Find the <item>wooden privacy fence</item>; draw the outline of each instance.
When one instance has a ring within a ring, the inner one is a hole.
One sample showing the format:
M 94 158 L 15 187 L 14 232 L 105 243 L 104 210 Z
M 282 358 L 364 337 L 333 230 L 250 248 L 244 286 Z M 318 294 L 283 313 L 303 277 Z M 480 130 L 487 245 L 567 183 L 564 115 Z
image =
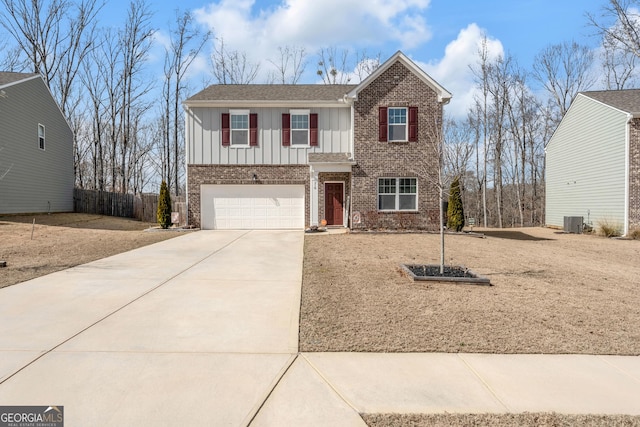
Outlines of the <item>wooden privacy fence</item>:
M 136 195 L 110 192 L 95 190 L 88 190 L 76 188 L 74 191 L 74 212 L 105 215 L 119 217 L 134 218 L 146 222 L 156 223 L 157 219 L 158 194 L 142 194 Z M 172 212 L 177 212 L 180 218 L 175 223 L 181 225 L 186 225 L 186 205 L 184 196 L 176 197 L 172 195 Z

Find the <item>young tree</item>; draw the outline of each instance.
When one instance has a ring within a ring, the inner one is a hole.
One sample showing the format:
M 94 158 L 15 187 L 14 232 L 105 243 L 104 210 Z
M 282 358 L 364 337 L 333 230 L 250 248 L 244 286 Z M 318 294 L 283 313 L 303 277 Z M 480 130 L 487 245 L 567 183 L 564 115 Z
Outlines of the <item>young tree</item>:
M 463 205 L 459 178 L 457 175 L 451 184 L 449 194 L 447 217 L 448 218 L 447 227 L 458 232 L 462 231 L 465 224 Z
M 171 199 L 169 191 L 166 182 L 163 180 L 161 184 L 157 210 L 157 221 L 161 228 L 166 229 L 171 226 Z

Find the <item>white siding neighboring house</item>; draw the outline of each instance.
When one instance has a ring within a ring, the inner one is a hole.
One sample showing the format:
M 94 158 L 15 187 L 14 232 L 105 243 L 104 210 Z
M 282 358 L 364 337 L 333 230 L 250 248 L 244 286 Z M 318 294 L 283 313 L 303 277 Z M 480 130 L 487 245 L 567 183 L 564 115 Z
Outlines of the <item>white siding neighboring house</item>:
M 595 227 L 605 222 L 618 227 L 623 234 L 627 234 L 630 228 L 640 226 L 640 90 L 585 92 L 578 94 L 546 147 L 546 225 L 563 227 L 564 216 L 583 216 L 585 222 Z
M 74 171 L 73 166 L 73 135 L 70 127 L 40 75 L 4 72 L 0 72 L 0 213 L 73 212 Z

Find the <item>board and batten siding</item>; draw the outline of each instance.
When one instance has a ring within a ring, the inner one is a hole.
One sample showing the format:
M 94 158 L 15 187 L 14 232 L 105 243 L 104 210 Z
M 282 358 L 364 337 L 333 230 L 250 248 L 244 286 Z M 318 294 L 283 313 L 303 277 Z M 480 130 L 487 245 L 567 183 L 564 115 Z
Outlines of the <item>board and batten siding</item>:
M 221 146 L 221 114 L 229 112 L 229 108 L 193 107 L 186 111 L 186 130 L 189 134 L 187 138 L 188 144 L 188 164 L 250 165 L 254 164 L 271 165 L 307 164 L 307 153 L 346 153 L 350 152 L 351 117 L 350 108 L 329 107 L 323 108 L 309 108 L 310 113 L 318 113 L 318 147 L 310 147 L 282 146 L 282 114 L 291 112 L 289 108 L 276 108 L 272 107 L 250 108 L 250 113 L 258 113 L 258 147 L 241 147 Z M 300 106 L 294 109 L 305 109 Z
M 0 181 L 0 213 L 73 212 L 74 173 L 73 152 L 73 134 L 54 100 L 41 78 L 36 77 L 3 87 L 4 95 L 0 100 L 0 176 L 5 175 Z M 39 149 L 38 130 L 39 123 L 45 126 L 45 150 Z
M 589 221 L 597 228 L 599 221 L 607 221 L 611 224 L 618 224 L 624 230 L 625 214 L 625 173 L 627 121 L 627 114 L 580 94 L 579 93 L 546 147 L 546 225 L 563 227 L 565 216 L 583 216 L 585 222 Z

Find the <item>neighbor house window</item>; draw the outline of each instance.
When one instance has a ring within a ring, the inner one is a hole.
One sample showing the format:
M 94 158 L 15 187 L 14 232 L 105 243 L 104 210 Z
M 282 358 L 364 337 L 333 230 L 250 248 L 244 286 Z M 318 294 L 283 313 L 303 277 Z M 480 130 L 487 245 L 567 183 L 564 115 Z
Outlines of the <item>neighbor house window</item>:
M 256 113 L 250 113 L 249 110 L 230 110 L 229 113 L 222 113 L 221 120 L 221 137 L 223 146 L 243 147 L 254 146 L 258 146 L 258 117 Z
M 38 140 L 39 148 L 43 150 L 45 149 L 45 126 L 41 124 L 38 124 Z
M 389 141 L 407 141 L 407 108 L 397 108 L 390 107 L 388 110 L 388 129 Z
M 378 178 L 378 210 L 385 211 L 413 211 L 417 210 L 417 178 Z
M 309 145 L 309 111 L 291 110 L 291 145 L 294 146 Z

